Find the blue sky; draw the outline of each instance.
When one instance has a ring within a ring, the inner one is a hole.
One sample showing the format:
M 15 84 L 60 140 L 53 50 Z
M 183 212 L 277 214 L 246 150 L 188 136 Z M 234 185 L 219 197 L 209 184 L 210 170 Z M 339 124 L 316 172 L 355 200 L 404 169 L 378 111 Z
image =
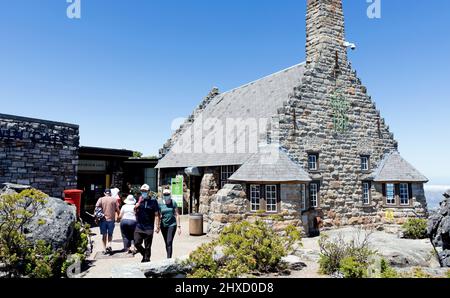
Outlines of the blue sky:
M 66 0 L 0 0 L 0 112 L 80 124 L 81 145 L 131 149 L 143 152 L 147 155 L 156 154 L 158 149 L 171 134 L 170 126 L 173 119 L 187 116 L 214 85 L 225 91 L 301 62 L 305 59 L 305 0 L 82 0 L 82 19 L 70 20 L 66 15 Z M 382 0 L 382 18 L 378 20 L 369 19 L 366 14 L 367 0 L 345 0 L 344 4 L 346 19 L 347 40 L 358 43 L 357 51 L 350 53 L 350 59 L 399 142 L 402 155 L 437 184 L 450 184 L 450 123 L 449 119 L 450 103 L 450 1 L 446 0 Z

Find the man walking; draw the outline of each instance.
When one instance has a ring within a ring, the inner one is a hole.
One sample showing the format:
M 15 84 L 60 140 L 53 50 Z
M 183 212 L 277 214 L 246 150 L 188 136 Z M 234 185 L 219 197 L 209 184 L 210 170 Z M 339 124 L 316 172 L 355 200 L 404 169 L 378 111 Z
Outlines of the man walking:
M 142 263 L 150 262 L 151 254 L 151 248 L 153 237 L 154 232 L 159 233 L 160 229 L 160 213 L 158 201 L 149 194 L 151 188 L 145 183 L 141 188 L 141 196 L 135 210 L 136 210 L 136 214 L 137 224 L 134 237 L 135 243 L 136 250 L 143 256 Z
M 103 254 L 112 253 L 111 242 L 112 244 L 114 228 L 115 228 L 116 215 L 119 215 L 119 205 L 116 199 L 111 196 L 111 190 L 107 189 L 104 194 L 105 196 L 99 199 L 96 204 L 96 209 L 101 209 L 102 217 L 99 222 L 100 232 L 102 236 L 103 245 L 104 249 Z

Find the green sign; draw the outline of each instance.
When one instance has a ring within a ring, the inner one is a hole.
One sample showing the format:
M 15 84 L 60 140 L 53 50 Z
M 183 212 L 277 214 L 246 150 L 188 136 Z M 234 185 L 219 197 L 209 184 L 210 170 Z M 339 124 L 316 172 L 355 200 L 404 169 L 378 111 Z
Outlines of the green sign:
M 347 131 L 349 124 L 349 120 L 348 113 L 350 109 L 350 104 L 344 96 L 338 89 L 331 96 L 331 106 L 333 110 L 333 117 L 334 127 L 337 132 L 343 133 Z
M 171 181 L 171 187 L 172 199 L 176 202 L 178 207 L 182 208 L 183 206 L 183 176 L 177 176 L 176 178 L 172 178 Z

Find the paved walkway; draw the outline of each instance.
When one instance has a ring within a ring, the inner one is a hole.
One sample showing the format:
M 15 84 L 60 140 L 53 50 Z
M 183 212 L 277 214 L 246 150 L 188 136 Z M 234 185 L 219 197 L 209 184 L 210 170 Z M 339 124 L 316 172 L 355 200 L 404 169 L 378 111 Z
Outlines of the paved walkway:
M 120 224 L 116 224 L 112 246 L 112 248 L 115 253 L 112 257 L 99 257 L 103 248 L 101 237 L 98 227 L 91 229 L 93 234 L 92 239 L 94 243 L 93 252 L 88 259 L 91 263 L 91 267 L 86 271 L 82 273 L 82 278 L 108 278 L 112 277 L 111 273 L 113 268 L 120 265 L 139 264 L 143 257 L 139 254 L 133 257 L 129 255 L 120 252 L 123 248 L 123 244 L 120 229 Z M 212 240 L 212 238 L 207 236 L 194 237 L 189 235 L 189 227 L 188 216 L 181 216 L 182 235 L 175 235 L 173 257 L 175 258 L 187 255 L 202 244 Z M 157 261 L 164 260 L 166 256 L 165 246 L 162 234 L 160 233 L 154 235 L 152 247 L 152 261 Z M 206 225 L 204 230 L 206 232 Z

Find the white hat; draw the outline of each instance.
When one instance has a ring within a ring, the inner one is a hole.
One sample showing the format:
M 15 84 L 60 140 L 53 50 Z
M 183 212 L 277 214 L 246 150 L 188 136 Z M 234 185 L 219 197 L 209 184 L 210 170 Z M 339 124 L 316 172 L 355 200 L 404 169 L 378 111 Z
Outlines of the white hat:
M 146 184 L 145 184 L 141 186 L 140 190 L 143 191 L 150 191 L 150 186 Z
M 136 200 L 133 195 L 129 195 L 124 201 L 125 204 L 130 205 L 134 205 L 136 204 Z

